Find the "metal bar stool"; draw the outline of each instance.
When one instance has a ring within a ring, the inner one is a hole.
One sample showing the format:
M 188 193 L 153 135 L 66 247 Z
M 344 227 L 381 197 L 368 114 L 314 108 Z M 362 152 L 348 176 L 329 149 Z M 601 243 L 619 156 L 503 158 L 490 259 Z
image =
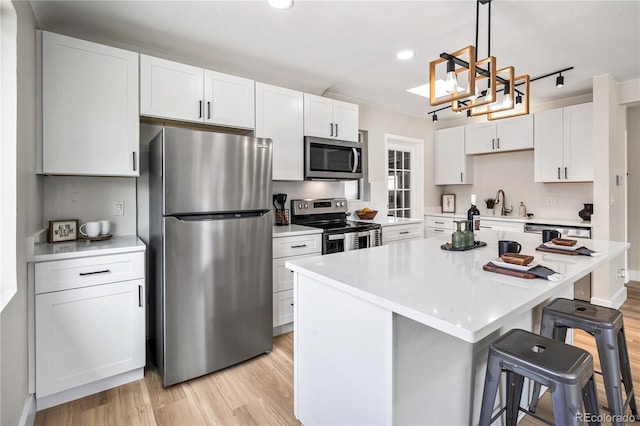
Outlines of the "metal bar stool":
M 581 329 L 595 337 L 607 399 L 608 407 L 601 407 L 611 413 L 613 426 L 624 426 L 624 410 L 629 406 L 636 420 L 640 420 L 636 404 L 626 341 L 623 322 L 623 315 L 619 310 L 593 305 L 587 302 L 558 298 L 553 301 L 543 308 L 541 327 L 540 335 L 562 341 L 566 339 L 567 328 Z M 535 385 L 529 410 L 535 413 L 540 392 L 540 385 Z M 622 383 L 626 392 L 626 400 L 622 395 Z
M 516 425 L 519 411 L 525 412 L 546 423 L 553 424 L 548 421 L 519 406 L 525 377 L 549 387 L 551 391 L 555 424 L 560 426 L 573 425 L 581 425 L 585 413 L 593 414 L 588 419 L 590 425 L 598 425 L 599 408 L 593 373 L 593 358 L 588 352 L 570 345 L 523 330 L 513 329 L 490 344 L 479 425 L 486 426 L 491 424 L 506 411 L 506 426 Z M 507 404 L 495 416 L 491 417 L 502 371 L 507 371 Z M 583 412 L 582 407 L 583 400 L 585 408 Z

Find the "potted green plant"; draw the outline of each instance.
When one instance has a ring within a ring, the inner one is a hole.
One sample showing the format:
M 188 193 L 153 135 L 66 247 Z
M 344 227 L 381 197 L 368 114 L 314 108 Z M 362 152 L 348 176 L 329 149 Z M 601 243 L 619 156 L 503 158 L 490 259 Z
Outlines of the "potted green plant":
M 494 215 L 495 213 L 494 209 L 496 200 L 493 198 L 489 198 L 484 200 L 486 204 L 487 210 L 487 214 L 490 215 Z

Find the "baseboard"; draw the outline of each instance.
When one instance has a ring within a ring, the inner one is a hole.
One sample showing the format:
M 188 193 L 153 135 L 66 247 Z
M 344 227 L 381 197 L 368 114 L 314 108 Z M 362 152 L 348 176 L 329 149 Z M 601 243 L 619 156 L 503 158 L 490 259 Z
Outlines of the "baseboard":
M 38 398 L 36 406 L 38 411 L 58 405 L 112 388 L 144 378 L 144 368 L 139 368 L 121 374 L 103 379 L 84 385 L 79 386 L 68 390 Z
M 20 419 L 18 425 L 21 426 L 33 426 L 35 422 L 36 410 L 36 402 L 35 395 L 29 394 L 26 399 Z
M 632 281 L 640 281 L 640 271 L 632 270 L 628 270 L 628 279 Z
M 293 322 L 279 326 L 273 328 L 273 335 L 274 337 L 291 331 L 293 330 Z
M 627 298 L 627 288 L 623 286 L 610 300 L 591 297 L 591 302 L 592 304 L 611 308 L 615 309 L 619 309 L 626 300 Z

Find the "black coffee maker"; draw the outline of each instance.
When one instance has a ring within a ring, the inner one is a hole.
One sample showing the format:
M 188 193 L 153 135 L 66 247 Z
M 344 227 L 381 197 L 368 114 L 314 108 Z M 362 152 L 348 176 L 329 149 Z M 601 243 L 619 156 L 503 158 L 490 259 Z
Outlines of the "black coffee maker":
M 273 202 L 275 209 L 276 225 L 289 225 L 289 223 L 285 208 L 286 204 L 287 194 L 273 194 Z

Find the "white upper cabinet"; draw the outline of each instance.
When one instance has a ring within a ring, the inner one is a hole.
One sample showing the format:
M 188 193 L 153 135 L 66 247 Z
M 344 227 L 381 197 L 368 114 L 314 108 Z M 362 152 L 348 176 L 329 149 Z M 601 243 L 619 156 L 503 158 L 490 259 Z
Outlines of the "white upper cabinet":
M 273 144 L 273 180 L 303 181 L 303 93 L 301 92 L 256 82 L 256 120 L 255 133 L 256 137 L 272 138 Z
M 255 102 L 254 81 L 247 79 L 145 55 L 140 55 L 140 115 L 232 127 L 253 129 L 254 125 Z
M 591 102 L 558 109 L 542 111 L 535 114 L 535 122 L 534 181 L 539 182 L 580 182 L 593 180 L 593 107 Z
M 168 118 L 184 121 L 203 122 L 203 113 L 204 69 L 145 55 L 140 55 L 140 114 L 146 116 Z
M 204 115 L 204 122 L 210 124 L 215 124 L 243 128 L 255 128 L 255 98 L 254 81 L 248 79 L 212 71 L 208 70 L 204 70 L 204 96 L 205 108 Z
M 358 105 L 304 93 L 304 135 L 358 142 Z
M 138 176 L 139 127 L 138 104 L 138 54 L 123 50 L 47 32 L 40 32 L 42 85 L 40 93 L 42 109 L 39 113 L 42 134 L 37 143 L 42 152 L 38 156 L 38 171 L 47 174 L 114 176 Z
M 531 149 L 534 147 L 533 134 L 533 116 L 529 114 L 523 116 L 476 124 L 465 126 L 465 150 L 466 154 L 481 154 Z
M 465 126 L 461 126 L 439 130 L 435 132 L 435 185 L 473 184 L 473 167 L 472 158 L 465 154 Z

